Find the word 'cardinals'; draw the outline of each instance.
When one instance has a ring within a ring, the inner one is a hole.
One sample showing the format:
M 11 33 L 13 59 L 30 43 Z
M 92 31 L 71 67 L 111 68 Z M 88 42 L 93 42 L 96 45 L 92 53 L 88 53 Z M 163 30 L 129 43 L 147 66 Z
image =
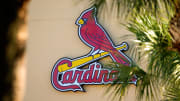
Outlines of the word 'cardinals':
M 102 26 L 97 22 L 96 15 L 96 8 L 93 7 L 83 12 L 80 16 L 76 22 L 77 25 L 79 25 L 79 36 L 84 43 L 88 45 L 88 46 L 92 48 L 92 52 L 89 54 L 93 55 L 100 52 L 109 52 L 109 54 L 113 60 L 115 62 L 128 66 L 130 65 L 130 61 L 126 55 L 122 52 L 120 50 L 118 51 L 112 41 L 108 35 L 108 34 Z

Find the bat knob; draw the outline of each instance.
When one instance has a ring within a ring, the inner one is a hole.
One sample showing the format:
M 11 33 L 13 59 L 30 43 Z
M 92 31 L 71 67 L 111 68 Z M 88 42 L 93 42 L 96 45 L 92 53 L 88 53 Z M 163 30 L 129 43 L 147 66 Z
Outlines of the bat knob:
M 123 42 L 120 46 L 124 48 L 121 50 L 127 51 L 129 49 L 128 44 L 129 43 Z
M 64 71 L 63 70 L 63 68 L 61 67 L 63 64 L 67 64 L 68 67 L 71 67 L 72 65 L 72 64 L 71 60 L 64 58 L 65 59 L 60 59 L 62 60 L 58 61 L 57 65 L 59 73 L 60 72 Z

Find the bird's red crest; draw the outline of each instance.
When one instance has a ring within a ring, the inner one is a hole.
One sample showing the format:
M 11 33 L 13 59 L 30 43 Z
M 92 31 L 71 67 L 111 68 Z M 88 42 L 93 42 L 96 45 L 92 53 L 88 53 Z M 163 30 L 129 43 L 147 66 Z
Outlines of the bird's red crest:
M 86 12 L 82 15 L 82 18 L 90 18 L 94 16 L 95 16 L 95 8 L 92 9 Z

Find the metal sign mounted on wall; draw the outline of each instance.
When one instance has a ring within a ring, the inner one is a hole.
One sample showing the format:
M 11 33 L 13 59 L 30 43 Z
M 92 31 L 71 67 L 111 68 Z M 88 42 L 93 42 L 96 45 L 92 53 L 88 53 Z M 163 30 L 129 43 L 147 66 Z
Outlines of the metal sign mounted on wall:
M 72 59 L 66 58 L 62 58 L 57 61 L 52 70 L 51 77 L 51 82 L 53 86 L 56 90 L 63 91 L 85 91 L 82 86 L 86 84 L 90 85 L 95 84 L 108 84 L 113 83 L 114 80 L 117 79 L 117 75 L 109 75 L 118 71 L 112 70 L 102 68 L 102 64 L 101 64 L 96 61 L 105 57 L 110 56 L 113 61 L 124 65 L 129 66 L 131 65 L 130 59 L 121 51 L 123 50 L 127 50 L 128 48 L 128 44 L 124 42 L 121 45 L 115 46 L 112 41 L 108 34 L 105 30 L 98 22 L 96 16 L 96 9 L 97 8 L 93 7 L 82 12 L 79 18 L 77 19 L 76 24 L 79 26 L 78 31 L 79 37 L 83 43 L 90 47 L 91 48 L 91 52 L 90 52 L 86 55 L 76 58 Z M 84 69 L 80 69 L 80 68 L 86 66 L 84 65 L 88 65 L 88 68 Z M 136 79 L 133 80 L 129 82 L 132 83 L 136 84 Z

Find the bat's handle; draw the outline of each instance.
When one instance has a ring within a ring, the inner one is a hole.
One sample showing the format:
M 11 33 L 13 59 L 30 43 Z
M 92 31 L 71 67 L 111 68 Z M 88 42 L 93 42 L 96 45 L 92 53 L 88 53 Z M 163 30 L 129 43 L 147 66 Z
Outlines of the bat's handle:
M 69 69 L 70 67 L 72 67 L 72 61 L 69 60 L 70 60 L 65 58 L 64 59 L 60 60 L 60 62 L 58 62 L 57 67 L 61 66 L 61 65 L 66 65 L 66 69 Z M 58 70 L 60 72 L 64 71 L 65 68 L 62 68 L 62 67 L 61 68 L 58 68 Z M 68 67 L 69 67 L 69 68 Z

